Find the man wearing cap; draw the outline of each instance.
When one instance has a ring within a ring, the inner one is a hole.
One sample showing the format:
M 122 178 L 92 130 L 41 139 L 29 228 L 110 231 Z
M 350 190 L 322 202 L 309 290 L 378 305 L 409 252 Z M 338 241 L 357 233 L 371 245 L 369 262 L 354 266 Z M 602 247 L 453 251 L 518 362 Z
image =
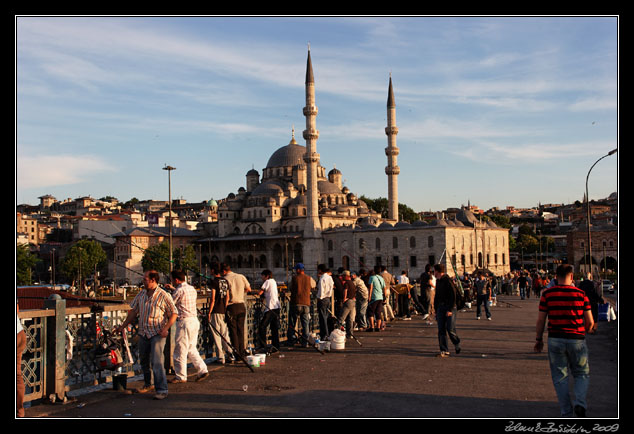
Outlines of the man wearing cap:
M 318 273 L 319 279 L 317 285 L 317 306 L 319 317 L 320 340 L 324 340 L 328 337 L 330 332 L 328 329 L 328 319 L 331 313 L 330 313 L 332 301 L 331 301 L 334 291 L 334 282 L 329 269 L 323 264 L 318 264 Z
M 293 346 L 297 341 L 295 328 L 298 318 L 300 319 L 302 328 L 301 344 L 304 348 L 308 346 L 309 325 L 310 319 L 311 289 L 315 287 L 314 280 L 309 276 L 305 274 L 304 264 L 298 263 L 295 267 L 296 274 L 292 277 L 290 288 L 291 296 L 289 308 L 289 321 L 287 333 L 288 346 Z

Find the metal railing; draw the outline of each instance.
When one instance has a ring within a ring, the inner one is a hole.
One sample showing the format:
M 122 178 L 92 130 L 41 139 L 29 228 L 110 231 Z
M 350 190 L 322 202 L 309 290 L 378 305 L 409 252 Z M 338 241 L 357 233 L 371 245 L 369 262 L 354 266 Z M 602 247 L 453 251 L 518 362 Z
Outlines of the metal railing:
M 98 369 L 95 359 L 100 330 L 111 330 L 125 320 L 129 308 L 128 304 L 105 304 L 103 308 L 79 307 L 67 308 L 65 300 L 58 297 L 52 297 L 45 301 L 44 309 L 19 311 L 18 317 L 21 321 L 26 335 L 26 347 L 22 356 L 22 372 L 25 384 L 25 402 L 40 400 L 55 402 L 67 400 L 66 392 L 113 381 L 112 380 L 113 371 Z M 259 324 L 262 318 L 262 302 L 259 298 L 246 297 L 246 311 L 245 340 L 248 345 L 257 346 L 257 336 Z M 136 326 L 130 326 L 127 334 L 133 361 L 126 360 L 123 372 L 131 377 L 142 372 L 139 363 L 136 333 Z M 212 358 L 218 355 L 209 329 L 202 326 L 198 339 L 198 349 L 203 358 Z M 288 327 L 289 301 L 283 295 L 280 300 L 280 340 L 285 341 Z M 169 371 L 173 365 L 174 326 L 166 344 L 166 367 Z M 197 302 L 200 320 L 207 316 L 209 306 L 207 297 L 199 295 Z M 318 319 L 316 301 L 313 295 L 311 302 L 311 330 L 318 330 Z

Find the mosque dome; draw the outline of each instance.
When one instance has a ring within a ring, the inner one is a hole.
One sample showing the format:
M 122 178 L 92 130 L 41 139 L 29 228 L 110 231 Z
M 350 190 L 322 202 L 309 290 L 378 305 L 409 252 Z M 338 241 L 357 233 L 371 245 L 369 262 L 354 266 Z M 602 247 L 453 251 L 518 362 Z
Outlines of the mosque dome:
M 261 184 L 256 187 L 251 194 L 254 196 L 258 195 L 259 196 L 265 195 L 268 196 L 272 196 L 283 193 L 283 187 L 279 183 L 272 180 L 268 180 Z
M 337 185 L 329 181 L 322 180 L 318 180 L 318 190 L 320 194 L 341 194 L 342 192 Z
M 266 168 L 294 166 L 303 164 L 303 158 L 306 152 L 306 148 L 296 142 L 293 131 L 292 139 L 289 144 L 278 149 L 272 154 L 268 161 Z

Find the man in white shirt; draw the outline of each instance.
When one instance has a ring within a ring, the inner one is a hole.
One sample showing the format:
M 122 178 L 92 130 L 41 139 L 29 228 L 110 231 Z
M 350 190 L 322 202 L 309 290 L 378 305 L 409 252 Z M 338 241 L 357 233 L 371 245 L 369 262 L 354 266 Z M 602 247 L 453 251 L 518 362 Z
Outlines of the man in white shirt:
M 317 306 L 319 317 L 320 339 L 323 340 L 329 336 L 328 323 L 328 319 L 330 315 L 334 284 L 330 271 L 324 264 L 319 264 L 318 269 L 318 275 L 319 277 L 317 285 Z
M 267 348 L 267 329 L 270 325 L 271 333 L 271 340 L 274 351 L 279 350 L 280 344 L 279 340 L 280 316 L 280 304 L 277 284 L 273 276 L 271 271 L 267 269 L 261 272 L 263 283 L 258 294 L 260 296 L 264 295 L 263 312 L 263 316 L 259 328 L 259 345 L 262 350 Z
M 411 320 L 410 307 L 410 303 L 409 303 L 411 295 L 410 296 L 409 285 L 410 281 L 405 270 L 403 270 L 401 275 L 398 278 L 399 289 L 398 294 L 398 301 L 399 317 L 405 320 Z
M 171 274 L 174 286 L 167 284 L 166 288 L 172 290 L 172 297 L 178 311 L 178 317 L 176 323 L 175 346 L 173 358 L 174 358 L 174 365 L 175 377 L 168 382 L 173 383 L 183 383 L 187 382 L 187 366 L 188 358 L 197 372 L 196 381 L 200 381 L 209 376 L 208 369 L 197 348 L 198 336 L 200 325 L 197 314 L 197 309 L 196 305 L 197 293 L 194 287 L 188 284 L 184 272 L 175 269 Z

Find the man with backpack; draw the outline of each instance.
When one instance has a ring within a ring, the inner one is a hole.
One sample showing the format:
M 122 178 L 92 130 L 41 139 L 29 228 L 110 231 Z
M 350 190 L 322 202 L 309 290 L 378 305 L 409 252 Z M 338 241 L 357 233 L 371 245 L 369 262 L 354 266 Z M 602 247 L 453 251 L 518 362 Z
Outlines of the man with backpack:
M 491 285 L 487 278 L 483 274 L 482 272 L 478 272 L 476 280 L 474 285 L 476 294 L 477 302 L 476 317 L 479 321 L 481 317 L 481 305 L 484 304 L 484 308 L 487 319 L 491 321 L 491 315 L 489 307 L 489 302 L 492 298 L 492 294 Z
M 447 335 L 455 347 L 456 354 L 461 353 L 460 339 L 456 332 L 456 320 L 457 308 L 456 304 L 457 298 L 457 289 L 451 279 L 445 272 L 445 266 L 437 263 L 434 267 L 434 275 L 436 279 L 436 290 L 434 298 L 434 308 L 436 312 L 436 317 L 438 329 L 438 335 L 440 351 L 437 357 L 449 357 L 450 353 L 448 348 Z

